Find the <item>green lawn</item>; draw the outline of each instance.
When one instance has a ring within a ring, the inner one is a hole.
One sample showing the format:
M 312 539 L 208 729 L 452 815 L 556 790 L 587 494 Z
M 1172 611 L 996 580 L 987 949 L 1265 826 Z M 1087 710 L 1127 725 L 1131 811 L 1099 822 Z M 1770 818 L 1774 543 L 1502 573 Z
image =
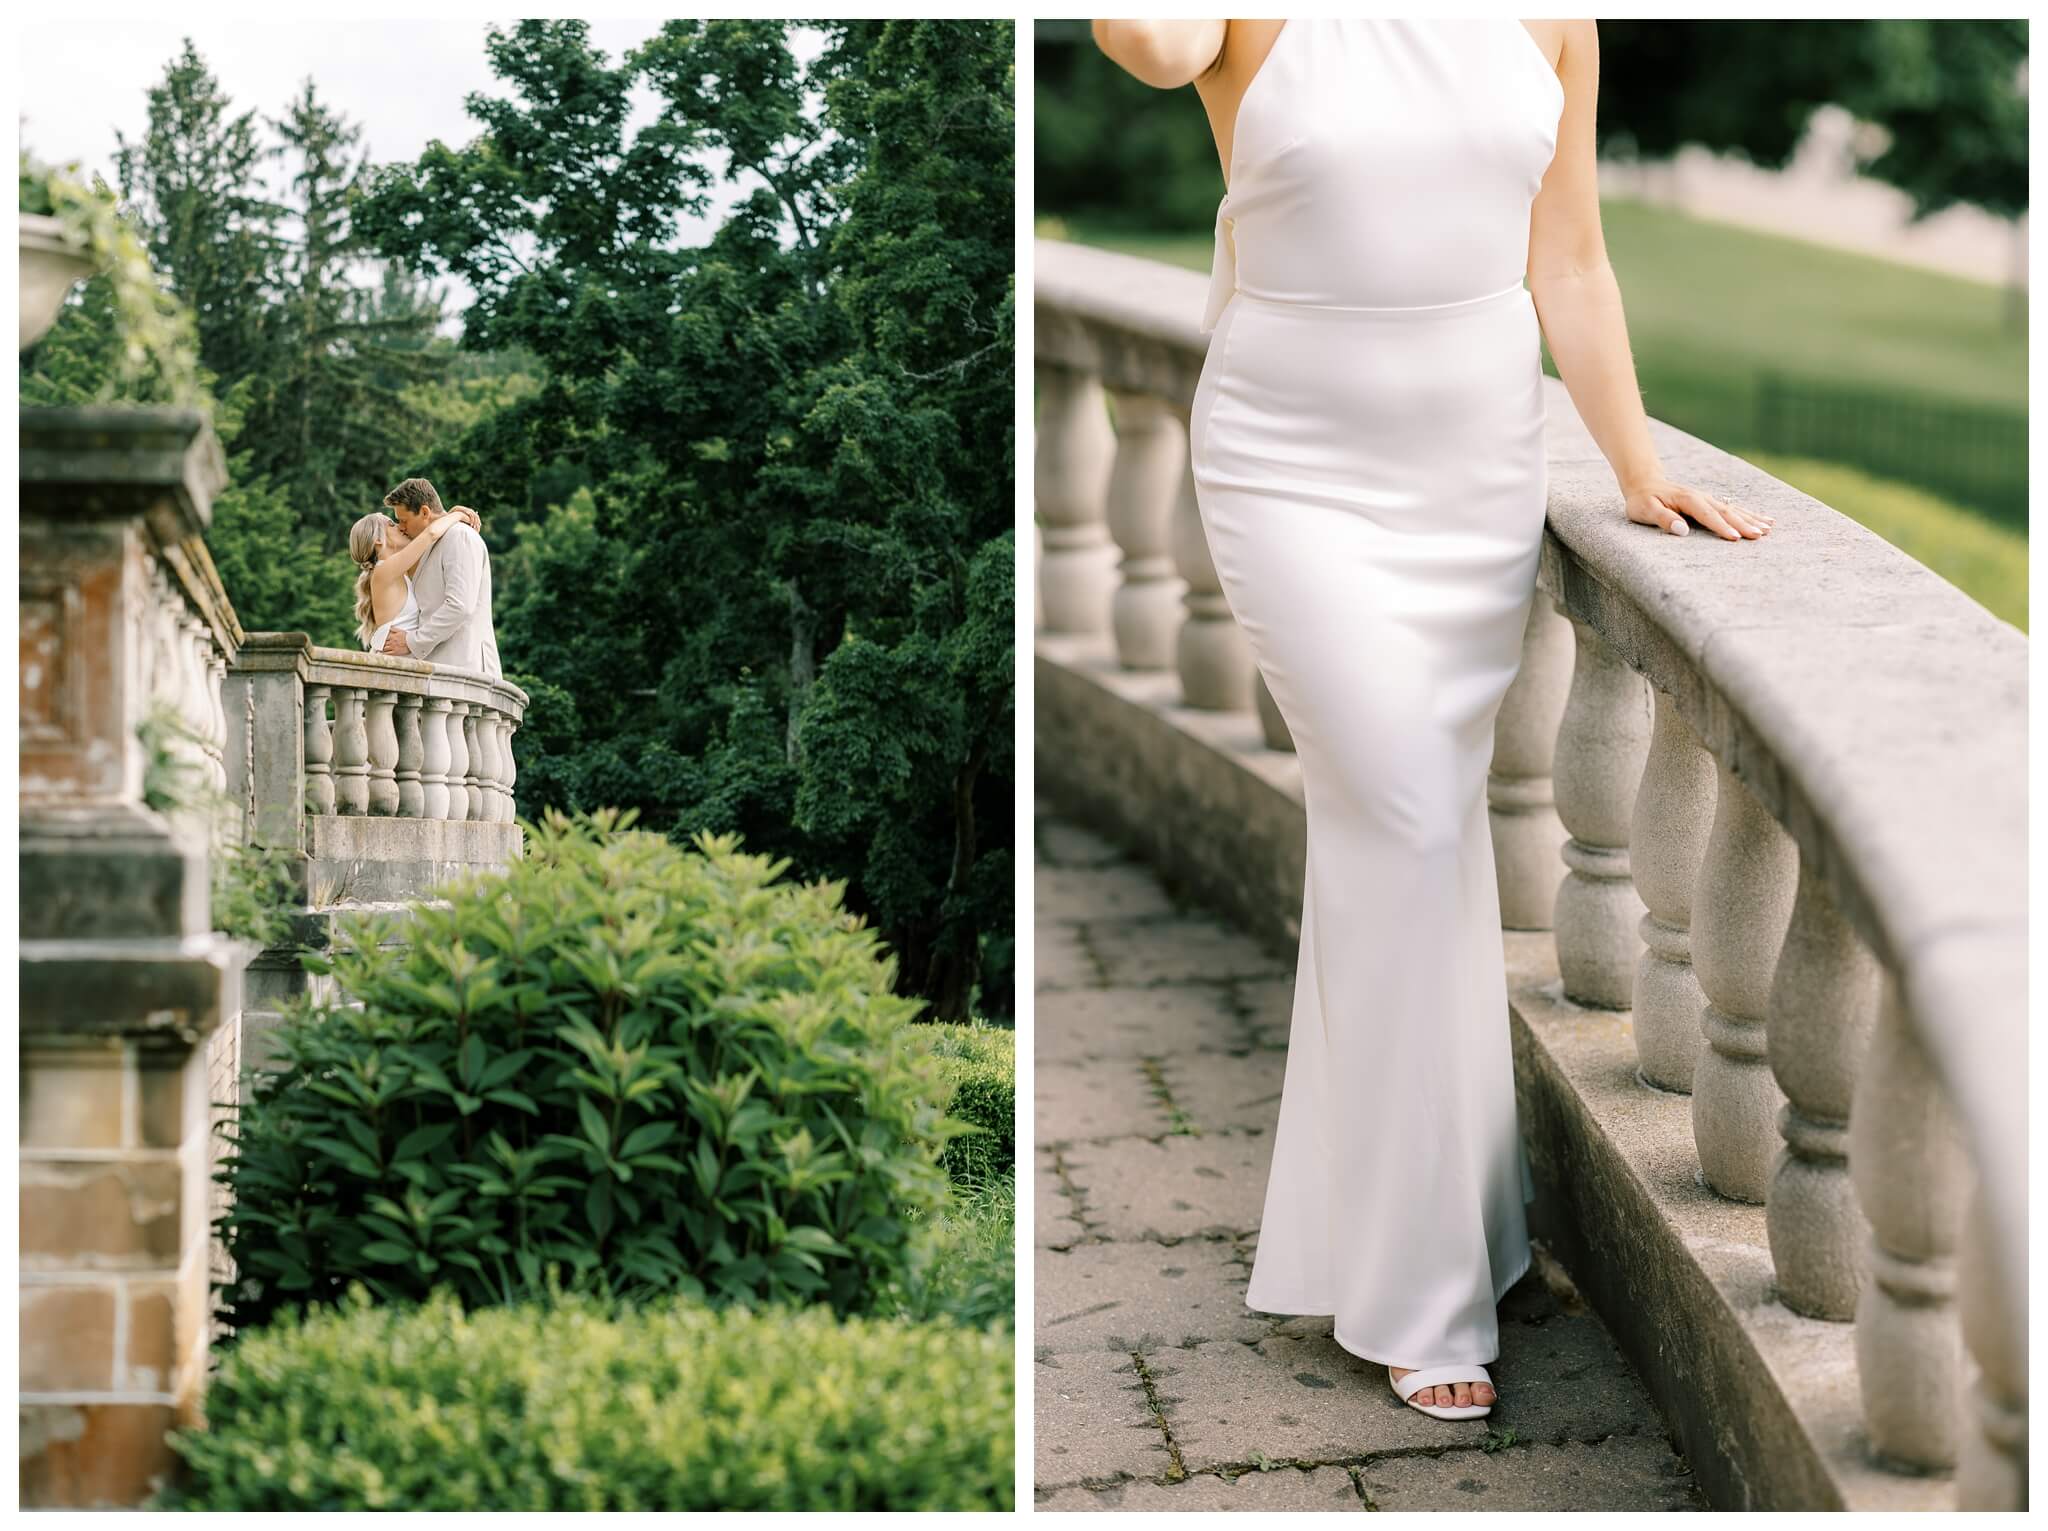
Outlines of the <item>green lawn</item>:
M 1749 376 L 1758 366 L 1935 396 L 1955 402 L 2024 409 L 2027 402 L 2025 329 L 2007 326 L 1998 287 L 1625 201 L 1603 202 L 1603 226 L 1626 306 L 1632 347 L 1640 361 L 1651 358 L 1661 373 Z M 1207 271 L 1214 250 L 1210 234 L 1128 235 L 1041 218 L 1039 231 Z

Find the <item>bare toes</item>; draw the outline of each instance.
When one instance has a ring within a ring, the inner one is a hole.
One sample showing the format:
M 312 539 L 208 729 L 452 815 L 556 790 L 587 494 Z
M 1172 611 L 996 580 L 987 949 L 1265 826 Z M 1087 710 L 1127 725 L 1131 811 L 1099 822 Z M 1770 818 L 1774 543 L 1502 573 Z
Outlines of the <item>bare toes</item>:
M 1454 1407 L 1470 1407 L 1472 1402 L 1471 1389 L 1469 1384 L 1461 1383 L 1456 1385 Z

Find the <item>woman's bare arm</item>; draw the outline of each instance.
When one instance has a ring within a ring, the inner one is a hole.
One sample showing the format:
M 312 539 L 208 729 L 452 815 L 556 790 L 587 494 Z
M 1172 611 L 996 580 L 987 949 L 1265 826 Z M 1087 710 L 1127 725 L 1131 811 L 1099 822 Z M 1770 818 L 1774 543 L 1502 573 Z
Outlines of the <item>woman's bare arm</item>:
M 1580 416 L 1616 474 L 1629 519 L 1682 534 L 1688 514 L 1729 541 L 1765 534 L 1772 520 L 1666 477 L 1651 438 L 1634 365 L 1618 283 L 1608 258 L 1600 220 L 1595 135 L 1598 88 L 1598 40 L 1594 21 L 1567 22 L 1558 71 L 1565 93 L 1555 156 L 1532 207 L 1528 284 L 1551 355 Z
M 1166 90 L 1191 84 L 1215 63 L 1222 51 L 1229 24 L 1223 19 L 1186 21 L 1096 19 L 1092 23 L 1093 39 L 1105 55 L 1145 84 Z
M 379 560 L 372 572 L 373 590 L 391 590 L 403 574 L 414 567 L 438 539 L 458 520 L 466 521 L 475 529 L 480 530 L 480 520 L 474 511 L 464 507 L 455 507 L 446 516 L 435 519 L 424 533 L 411 539 L 403 549 Z

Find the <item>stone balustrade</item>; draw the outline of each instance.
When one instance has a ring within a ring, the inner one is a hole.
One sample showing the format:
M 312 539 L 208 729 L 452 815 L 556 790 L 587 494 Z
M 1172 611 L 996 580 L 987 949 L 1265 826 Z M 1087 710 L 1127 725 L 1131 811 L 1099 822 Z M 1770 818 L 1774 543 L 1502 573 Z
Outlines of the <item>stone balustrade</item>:
M 229 722 L 230 789 L 246 810 L 252 839 L 305 853 L 310 906 L 387 902 L 417 897 L 466 868 L 500 864 L 520 854 L 521 832 L 515 821 L 515 737 L 528 697 L 508 681 L 411 659 L 315 646 L 303 633 L 246 634 L 224 690 Z
M 1698 528 L 1684 541 L 1625 520 L 1610 472 L 1559 383 L 1547 379 L 1550 508 L 1522 670 L 1499 715 L 1490 792 L 1504 925 L 1544 932 L 1544 976 L 1512 988 L 1524 1118 L 1572 1124 L 1557 1158 L 1609 1155 L 1612 1195 L 1550 1163 L 1545 1200 L 1568 1209 L 1586 1257 L 1574 1266 L 1667 1410 L 1711 1494 L 1745 1507 L 2023 1507 L 2026 1501 L 2026 638 L 1853 521 L 1704 442 L 1652 422 L 1667 472 L 1780 515 L 1770 538 L 1732 546 Z M 1037 749 L 1042 788 L 1276 938 L 1295 936 L 1302 874 L 1299 776 L 1210 570 L 1185 464 L 1185 425 L 1204 356 L 1202 276 L 1110 253 L 1041 240 L 1035 288 L 1040 538 Z M 1178 614 L 1162 598 L 1161 525 L 1182 583 Z M 1627 1035 L 1625 1087 L 1607 1068 L 1606 1038 Z M 1639 1138 L 1652 1116 L 1672 1138 Z

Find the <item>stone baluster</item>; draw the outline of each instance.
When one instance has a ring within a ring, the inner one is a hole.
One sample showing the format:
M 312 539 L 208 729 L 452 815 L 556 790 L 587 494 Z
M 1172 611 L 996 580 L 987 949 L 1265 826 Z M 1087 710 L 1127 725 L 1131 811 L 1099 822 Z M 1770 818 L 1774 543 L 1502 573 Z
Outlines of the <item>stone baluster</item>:
M 211 704 L 213 735 L 215 742 L 214 758 L 217 775 L 215 785 L 217 790 L 224 795 L 228 792 L 230 774 L 227 765 L 225 752 L 229 735 L 224 692 L 227 673 L 226 658 L 214 643 L 210 631 L 207 635 L 206 655 L 208 683 L 208 698 Z
M 1253 676 L 1253 692 L 1254 708 L 1260 722 L 1262 735 L 1267 748 L 1288 753 L 1294 752 L 1295 746 L 1284 716 L 1272 696 L 1263 674 L 1255 668 Z
M 1556 810 L 1552 778 L 1555 750 L 1573 673 L 1573 631 L 1548 595 L 1540 591 L 1533 598 L 1523 637 L 1521 663 L 1496 717 L 1487 789 L 1502 925 L 1517 930 L 1551 930 L 1558 885 L 1556 870 L 1567 834 Z
M 1958 1301 L 1963 1338 L 1978 1371 L 1969 1392 L 1972 1419 L 1964 1427 L 1957 1473 L 1957 1505 L 1962 1510 L 2019 1510 L 2027 1508 L 2027 1358 L 2020 1334 L 2000 1293 L 1992 1256 L 1993 1242 L 1981 1180 L 1967 1208 L 1960 1253 Z
M 451 731 L 451 703 L 447 698 L 430 696 L 423 700 L 420 715 L 422 738 L 421 776 L 422 792 L 422 816 L 429 819 L 447 819 L 450 815 L 449 776 L 452 762 Z
M 1109 629 L 1116 551 L 1106 532 L 1106 502 L 1116 443 L 1107 417 L 1103 388 L 1096 377 L 1061 365 L 1037 364 L 1038 402 L 1034 485 L 1043 538 L 1039 583 L 1047 632 L 1080 635 L 1102 633 Z
M 1717 805 L 1694 891 L 1694 963 L 1704 1000 L 1699 1019 L 1706 1046 L 1698 1050 L 1693 1081 L 1692 1115 L 1696 1147 L 1706 1184 L 1720 1195 L 1747 1203 L 1764 1203 L 1779 1139 L 1775 1126 L 1784 1098 L 1767 1062 L 1767 1021 L 1775 971 L 1788 927 L 1797 881 L 1798 855 L 1795 843 L 1724 763 L 1717 760 Z
M 1121 580 L 1112 599 L 1112 626 L 1119 662 L 1128 670 L 1164 670 L 1173 664 L 1181 614 L 1182 583 L 1174 573 L 1169 536 L 1173 510 L 1188 451 L 1186 427 L 1166 402 L 1150 394 L 1115 393 L 1116 447 L 1107 496 L 1109 533 L 1121 552 Z
M 504 718 L 504 724 L 502 766 L 505 797 L 503 813 L 506 822 L 515 822 L 518 816 L 516 793 L 517 768 L 512 741 L 519 725 L 519 720 L 508 713 Z
M 336 689 L 335 772 L 338 812 L 346 816 L 360 816 L 366 814 L 368 805 L 368 742 L 365 721 L 366 692 L 364 687 L 344 686 Z
M 399 694 L 396 699 L 395 717 L 396 749 L 395 781 L 398 816 L 416 819 L 424 816 L 424 796 L 422 780 L 423 745 L 420 721 L 422 698 L 416 694 Z
M 1632 1028 L 1640 1073 L 1645 1082 L 1668 1091 L 1691 1093 L 1702 1037 L 1700 1016 L 1705 1002 L 1692 961 L 1693 896 L 1711 827 L 1715 797 L 1715 762 L 1667 693 L 1656 692 L 1651 741 L 1632 815 L 1628 853 L 1635 886 L 1646 908 L 1637 928 L 1644 947 L 1634 975 Z
M 462 725 L 467 754 L 467 766 L 463 779 L 467 794 L 467 811 L 464 817 L 470 821 L 482 821 L 487 818 L 485 789 L 482 774 L 483 761 L 478 735 L 478 727 L 482 709 L 481 704 L 469 703 L 464 714 Z
M 1961 1376 L 1961 1332 L 1955 1307 L 1957 1251 L 1966 1185 L 1966 1165 L 1955 1117 L 1910 1025 L 1895 974 L 1884 972 L 1877 1016 L 1856 1085 L 1850 1121 L 1850 1172 L 1861 1207 L 1871 1226 L 1870 1264 L 1856 1312 L 1855 1345 L 1866 1435 L 1879 1456 L 1920 1471 L 1955 1467 L 1964 1409 Z
M 334 733 L 328 717 L 329 686 L 308 684 L 305 689 L 305 736 L 306 806 L 309 813 L 317 815 L 332 815 L 336 812 L 337 796 L 332 765 L 334 754 Z
M 1190 460 L 1185 455 L 1171 530 L 1175 566 L 1185 583 L 1183 601 L 1187 611 L 1177 639 L 1176 656 L 1184 704 L 1191 707 L 1220 711 L 1250 710 L 1256 667 L 1247 639 L 1235 621 L 1218 580 L 1200 516 Z
M 369 692 L 366 723 L 368 767 L 367 809 L 371 815 L 392 816 L 398 812 L 399 796 L 396 774 L 399 758 L 399 747 L 393 714 L 397 694 L 387 690 Z
M 469 768 L 469 750 L 464 723 L 469 704 L 451 700 L 447 705 L 446 734 L 448 762 L 445 776 L 447 801 L 444 817 L 454 822 L 469 818 L 469 798 L 467 788 Z
M 1876 1012 L 1881 972 L 1872 954 L 1839 913 L 1821 875 L 1801 857 L 1791 917 L 1770 992 L 1766 1030 L 1767 1060 L 1786 1101 L 1777 1118 L 1784 1146 L 1777 1155 L 1768 1187 L 1766 1221 L 1780 1299 L 1791 1309 L 1810 1317 L 1841 1321 L 1853 1318 L 1865 1275 L 1868 1234 L 1848 1172 L 1848 1126 L 1856 1076 Z
M 487 704 L 477 706 L 473 713 L 475 746 L 473 762 L 476 784 L 473 805 L 474 817 L 487 823 L 498 819 L 498 754 L 495 709 Z
M 1645 909 L 1632 881 L 1628 843 L 1635 791 L 1642 775 L 1652 728 L 1648 683 L 1614 653 L 1590 626 L 1573 618 L 1576 640 L 1573 675 L 1559 731 L 1555 760 L 1555 802 L 1568 836 L 1560 854 L 1569 871 L 1556 890 L 1554 914 L 1556 948 L 1565 996 L 1582 1005 L 1620 1010 L 1630 1005 L 1639 946 L 1638 924 Z

